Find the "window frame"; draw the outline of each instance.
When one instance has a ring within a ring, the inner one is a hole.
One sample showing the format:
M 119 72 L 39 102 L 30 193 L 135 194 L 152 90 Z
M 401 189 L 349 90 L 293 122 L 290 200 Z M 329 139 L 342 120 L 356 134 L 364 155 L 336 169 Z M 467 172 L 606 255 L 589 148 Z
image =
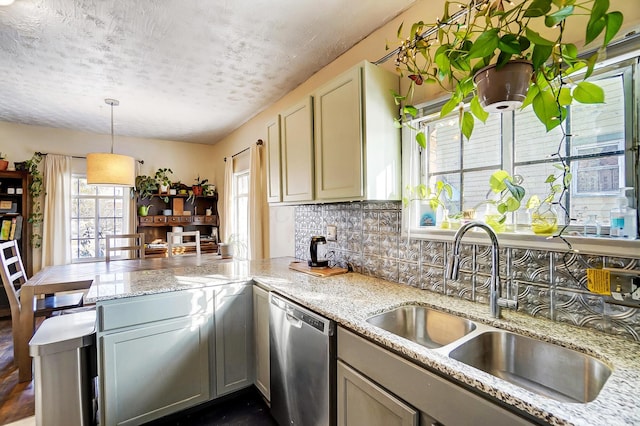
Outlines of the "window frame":
M 618 155 L 624 162 L 624 178 L 627 185 L 635 188 L 635 199 L 637 205 L 640 177 L 640 168 L 636 164 L 638 152 L 638 106 L 640 102 L 640 51 L 636 51 L 631 55 L 597 66 L 592 79 L 621 75 L 623 79 L 625 122 L 624 144 L 624 148 L 597 157 L 604 158 Z M 403 155 L 403 168 L 403 188 L 412 187 L 421 182 L 427 182 L 428 173 L 424 164 L 429 161 L 421 161 L 418 147 L 415 141 L 416 129 L 420 129 L 426 121 L 434 121 L 439 119 L 439 109 L 448 99 L 442 99 L 438 101 L 422 104 L 419 109 L 419 117 L 410 123 L 412 128 L 403 127 Z M 512 173 L 516 167 L 528 164 L 538 164 L 552 161 L 537 160 L 516 162 L 514 154 L 515 144 L 514 126 L 515 122 L 515 114 L 511 112 L 509 120 L 501 118 L 502 139 L 501 160 L 502 168 Z M 403 234 L 416 238 L 451 240 L 447 235 L 453 235 L 453 231 L 417 227 L 413 222 L 416 207 L 402 208 L 402 228 Z M 529 234 L 501 233 L 500 238 L 509 244 L 518 245 L 520 241 L 538 240 L 537 246 L 543 248 L 556 246 L 554 240 Z M 580 197 L 584 195 L 576 193 L 577 188 L 576 183 L 577 174 L 574 173 L 572 183 L 566 195 L 566 204 L 570 205 L 572 197 Z M 460 168 L 454 171 L 444 171 L 436 173 L 432 176 L 456 173 L 462 178 L 463 173 L 474 169 L 464 169 L 463 157 L 464 153 L 460 151 Z M 598 251 L 595 246 L 611 246 L 615 244 L 601 244 L 605 240 L 621 241 L 620 239 L 604 238 L 597 244 L 577 242 L 588 247 L 590 251 Z M 569 162 L 595 157 L 591 155 L 572 155 L 565 151 L 565 157 Z M 582 225 L 571 225 L 565 231 L 563 237 L 572 238 L 571 233 L 582 229 Z M 464 186 L 460 186 L 460 203 L 464 198 Z M 640 247 L 638 240 L 625 240 Z M 571 149 L 570 139 L 565 145 L 565 150 Z M 618 193 L 612 192 L 606 194 L 615 197 Z M 608 227 L 603 227 L 603 233 L 608 231 Z M 627 246 L 626 241 L 620 246 Z M 494 171 L 496 167 L 488 167 Z M 617 254 L 619 250 L 613 249 Z
M 78 180 L 86 179 L 86 174 L 78 173 L 73 173 L 71 181 L 72 187 L 69 202 L 70 212 L 69 216 L 70 222 L 70 233 L 69 240 L 71 256 L 71 263 L 80 263 L 102 261 L 105 259 L 105 254 L 102 250 L 102 256 L 95 256 L 100 253 L 100 248 L 105 246 L 106 235 L 101 236 L 98 227 L 100 220 L 108 219 L 121 220 L 122 224 L 122 234 L 127 233 L 129 227 L 127 209 L 130 208 L 129 201 L 130 197 L 128 188 L 123 188 L 121 195 L 110 195 L 101 195 L 97 190 L 98 186 L 94 185 L 86 185 L 89 187 L 93 186 L 96 191 L 93 195 L 77 193 Z M 73 237 L 74 221 L 78 222 L 76 227 L 80 232 L 80 222 L 89 218 L 87 217 L 73 216 L 73 203 L 85 199 L 90 199 L 95 200 L 96 206 L 94 213 L 93 222 L 94 231 L 92 239 L 94 243 L 95 251 L 93 257 L 78 257 L 78 252 L 74 253 L 73 246 L 74 241 L 78 241 L 78 251 L 80 246 L 80 241 L 89 239 L 87 238 L 82 238 L 79 233 L 77 237 Z M 115 200 L 118 199 L 122 200 L 122 216 L 100 216 L 99 206 L 100 200 Z M 114 222 L 114 229 L 118 229 L 117 228 Z M 100 245 L 101 241 L 104 244 Z

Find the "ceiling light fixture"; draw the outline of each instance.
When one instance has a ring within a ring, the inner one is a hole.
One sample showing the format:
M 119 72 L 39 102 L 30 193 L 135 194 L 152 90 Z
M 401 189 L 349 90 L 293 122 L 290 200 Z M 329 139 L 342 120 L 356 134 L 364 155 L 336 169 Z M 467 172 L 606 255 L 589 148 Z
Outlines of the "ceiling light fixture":
M 91 153 L 87 155 L 87 183 L 91 185 L 99 185 L 122 186 L 131 187 L 135 185 L 135 159 L 129 156 L 113 154 L 114 138 L 113 111 L 113 107 L 119 105 L 119 101 L 114 99 L 105 99 L 105 103 L 111 106 L 111 153 Z
M 0 0 L 0 6 L 8 6 L 14 3 L 14 0 Z

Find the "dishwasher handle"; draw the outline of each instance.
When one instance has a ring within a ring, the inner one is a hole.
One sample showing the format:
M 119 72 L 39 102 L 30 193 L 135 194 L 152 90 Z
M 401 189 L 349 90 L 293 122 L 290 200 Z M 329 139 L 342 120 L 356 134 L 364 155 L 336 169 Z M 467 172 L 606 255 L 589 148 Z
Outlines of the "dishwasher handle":
M 293 312 L 285 312 L 285 317 L 290 324 L 294 327 L 298 328 L 302 328 L 302 324 L 303 324 L 302 320 L 301 320 L 297 318 L 293 315 Z
M 306 309 L 296 304 L 282 298 L 271 293 L 270 296 L 272 307 L 279 310 L 284 311 L 285 316 L 288 321 L 297 328 L 301 328 L 305 324 L 324 334 L 331 336 L 335 333 L 335 323 L 332 321 Z

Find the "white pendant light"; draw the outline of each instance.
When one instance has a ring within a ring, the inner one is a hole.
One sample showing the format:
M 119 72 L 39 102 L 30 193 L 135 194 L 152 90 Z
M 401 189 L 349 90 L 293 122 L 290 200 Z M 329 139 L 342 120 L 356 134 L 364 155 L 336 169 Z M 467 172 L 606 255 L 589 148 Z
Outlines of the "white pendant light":
M 114 137 L 113 116 L 113 107 L 119 105 L 119 101 L 114 99 L 105 99 L 105 103 L 111 106 L 111 153 L 91 153 L 87 155 L 87 183 L 91 185 L 99 185 L 122 186 L 131 187 L 135 185 L 135 158 L 124 155 L 113 154 Z
M 14 0 L 0 0 L 0 6 L 8 6 L 14 3 Z

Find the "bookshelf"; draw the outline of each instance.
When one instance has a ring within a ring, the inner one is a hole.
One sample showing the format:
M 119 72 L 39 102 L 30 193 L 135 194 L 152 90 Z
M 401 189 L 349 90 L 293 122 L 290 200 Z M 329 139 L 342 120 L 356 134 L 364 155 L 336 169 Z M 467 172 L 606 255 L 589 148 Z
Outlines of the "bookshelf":
M 28 225 L 28 221 L 31 210 L 31 199 L 28 188 L 31 176 L 27 171 L 0 171 L 0 240 L 5 241 L 5 240 L 14 239 L 18 240 L 20 251 L 24 266 L 29 277 L 32 275 L 32 260 L 30 242 L 31 229 Z M 0 287 L 0 317 L 10 315 L 8 301 L 3 287 Z

